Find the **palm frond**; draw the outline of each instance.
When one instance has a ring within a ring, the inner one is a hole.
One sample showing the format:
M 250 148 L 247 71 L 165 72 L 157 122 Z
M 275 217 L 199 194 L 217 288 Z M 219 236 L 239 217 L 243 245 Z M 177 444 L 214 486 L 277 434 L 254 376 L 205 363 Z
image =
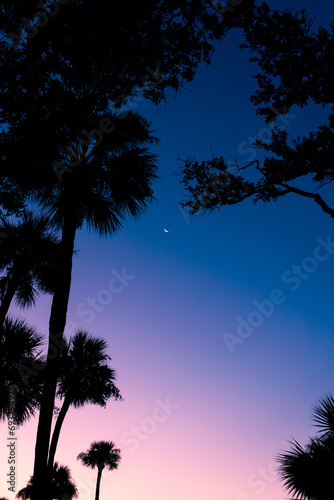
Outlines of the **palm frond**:
M 18 425 L 23 423 L 33 416 L 40 403 L 42 384 L 41 371 L 36 370 L 36 367 L 41 366 L 43 362 L 40 351 L 40 347 L 42 344 L 42 338 L 34 327 L 30 326 L 22 320 L 13 320 L 7 316 L 0 334 L 0 418 L 5 420 L 12 412 Z
M 85 452 L 81 452 L 77 457 L 84 465 L 93 468 L 97 467 L 102 469 L 106 467 L 110 470 L 117 469 L 121 459 L 120 450 L 116 448 L 114 443 L 111 441 L 95 441 L 90 445 L 89 449 Z
M 318 404 L 313 407 L 313 421 L 315 422 L 315 426 L 319 428 L 321 433 L 324 435 L 334 435 L 334 399 L 332 395 L 328 394 L 318 400 Z
M 107 344 L 104 338 L 98 337 L 94 337 L 87 332 L 79 330 L 72 336 L 67 344 L 67 348 L 63 350 L 61 362 L 62 368 L 57 391 L 59 397 L 66 398 L 75 407 L 79 407 L 88 403 L 105 406 L 110 397 L 120 401 L 123 399 L 118 388 L 115 384 L 116 380 L 116 372 L 108 364 L 111 358 L 106 352 Z

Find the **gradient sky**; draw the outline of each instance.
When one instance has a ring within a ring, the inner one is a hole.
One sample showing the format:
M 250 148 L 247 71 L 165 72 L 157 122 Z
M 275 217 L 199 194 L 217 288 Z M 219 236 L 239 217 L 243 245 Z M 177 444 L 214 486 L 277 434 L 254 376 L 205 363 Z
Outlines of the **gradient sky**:
M 267 126 L 248 99 L 257 86 L 252 76 L 257 68 L 248 63 L 248 54 L 239 50 L 240 32 L 234 31 L 218 46 L 210 66 L 201 66 L 195 81 L 174 98 L 171 93 L 167 105 L 156 108 L 143 100 L 134 108 L 149 118 L 161 141 L 156 150 L 160 158 L 160 179 L 155 185 L 156 200 L 138 222 L 129 220 L 122 231 L 112 238 L 102 239 L 82 231 L 77 235 L 76 246 L 81 252 L 75 257 L 67 329 L 67 335 L 80 328 L 107 339 L 113 366 L 118 374 L 118 384 L 125 402 L 109 402 L 106 409 L 92 406 L 68 412 L 60 438 L 56 459 L 71 468 L 82 500 L 94 498 L 96 472 L 82 466 L 75 457 L 95 440 L 113 440 L 123 453 L 119 470 L 103 473 L 100 500 L 266 500 L 280 500 L 289 497 L 276 475 L 275 455 L 288 446 L 287 441 L 294 437 L 303 444 L 316 431 L 312 425 L 311 408 L 322 395 L 334 391 L 333 279 L 334 255 L 318 248 L 320 242 L 334 237 L 333 221 L 310 200 L 292 194 L 276 203 L 253 205 L 251 200 L 215 213 L 188 217 L 178 208 L 185 195 L 172 171 L 178 168 L 177 156 L 196 155 L 199 160 L 210 159 L 211 151 L 228 157 L 237 155 L 241 164 L 246 164 L 252 153 L 249 137 L 265 137 Z M 22 489 L 32 472 L 37 418 L 17 431 L 17 486 Z M 310 107 L 292 109 L 284 125 L 292 136 L 304 134 L 326 121 L 329 110 Z M 270 0 L 272 6 L 290 5 L 294 11 L 305 7 L 324 26 L 334 17 L 332 2 L 323 2 L 318 13 L 314 1 L 293 0 L 288 4 Z M 13 310 L 13 314 L 26 318 L 46 335 L 51 298 L 43 296 L 33 311 Z M 249 319 L 259 322 L 242 342 L 228 348 L 226 334 L 236 335 L 238 326 Z M 261 321 L 254 305 L 271 297 L 280 297 L 280 303 Z M 103 292 L 111 278 L 123 273 L 132 277 L 109 298 Z M 0 470 L 7 472 L 6 438 L 7 426 L 1 423 Z M 294 267 L 304 262 L 311 269 L 299 282 L 291 280 Z M 3 472 L 0 481 L 0 494 L 12 499 Z M 88 298 L 98 298 L 100 310 L 95 312 L 87 303 Z M 319 258 L 314 264 L 314 251 Z M 327 189 L 329 205 L 331 192 Z

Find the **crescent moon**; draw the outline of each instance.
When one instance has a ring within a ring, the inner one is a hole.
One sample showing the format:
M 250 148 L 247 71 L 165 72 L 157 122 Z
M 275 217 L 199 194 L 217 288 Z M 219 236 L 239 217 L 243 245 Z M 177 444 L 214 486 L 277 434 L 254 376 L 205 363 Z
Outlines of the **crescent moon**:
M 168 230 L 164 229 L 165 232 L 170 232 Z

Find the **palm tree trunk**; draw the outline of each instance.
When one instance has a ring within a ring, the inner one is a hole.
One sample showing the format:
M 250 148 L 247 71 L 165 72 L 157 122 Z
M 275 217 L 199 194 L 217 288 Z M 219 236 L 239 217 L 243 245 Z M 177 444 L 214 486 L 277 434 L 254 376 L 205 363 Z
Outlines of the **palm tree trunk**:
M 71 403 L 70 399 L 65 397 L 64 401 L 58 416 L 56 422 L 54 429 L 50 446 L 48 461 L 48 466 L 49 472 L 52 472 L 54 463 L 54 461 L 57 445 L 59 438 L 60 432 L 63 422 Z
M 60 263 L 59 276 L 57 281 L 53 298 L 49 323 L 49 340 L 47 362 L 44 374 L 44 382 L 39 417 L 35 449 L 34 478 L 34 488 L 32 500 L 46 500 L 50 482 L 47 469 L 50 437 L 57 382 L 59 371 L 59 352 L 63 347 L 63 333 L 65 328 L 71 281 L 72 261 L 76 228 L 76 206 L 73 207 L 65 213 L 60 252 Z
M 98 473 L 97 478 L 96 489 L 95 500 L 99 500 L 100 488 L 101 479 L 102 475 L 103 467 L 99 467 L 98 465 Z
M 11 303 L 16 291 L 17 287 L 16 282 L 15 284 L 14 280 L 10 280 L 7 289 L 0 306 L 0 325 L 3 325 L 4 321 L 9 309 Z

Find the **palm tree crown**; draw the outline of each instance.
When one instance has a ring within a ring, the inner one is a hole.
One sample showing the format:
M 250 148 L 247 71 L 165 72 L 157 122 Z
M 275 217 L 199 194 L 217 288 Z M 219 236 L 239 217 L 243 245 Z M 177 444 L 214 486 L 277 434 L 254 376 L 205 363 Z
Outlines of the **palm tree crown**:
M 41 293 L 52 293 L 54 289 L 54 284 L 59 247 L 59 243 L 55 233 L 51 232 L 49 222 L 46 217 L 33 215 L 31 211 L 24 211 L 21 220 L 14 222 L 10 219 L 1 218 L 0 231 L 8 235 L 1 243 L 0 270 L 4 274 L 0 279 L 0 319 L 1 325 L 14 297 L 19 307 L 29 307 L 35 304 L 36 297 Z
M 83 406 L 88 403 L 105 407 L 108 400 L 112 397 L 116 400 L 123 400 L 119 390 L 115 385 L 116 377 L 116 372 L 107 364 L 111 358 L 106 354 L 107 342 L 102 338 L 95 338 L 91 336 L 86 332 L 78 331 L 69 341 L 66 348 L 62 350 L 61 359 L 61 373 L 58 385 L 58 396 L 63 399 L 63 404 L 58 415 L 52 438 L 49 452 L 48 467 L 52 468 L 60 432 L 65 417 L 70 406 L 79 407 Z
M 63 182 L 59 181 L 50 168 L 50 180 L 35 190 L 35 198 L 46 210 L 51 222 L 61 229 L 64 225 L 64 220 L 70 213 L 75 217 L 77 230 L 85 223 L 89 229 L 97 232 L 102 235 L 111 234 L 121 228 L 127 215 L 137 218 L 153 199 L 152 183 L 157 177 L 157 156 L 149 152 L 148 147 L 158 140 L 152 135 L 149 123 L 137 113 L 129 113 L 125 122 L 119 115 L 111 115 L 111 119 L 115 126 L 115 130 L 110 134 L 105 136 L 102 143 L 95 147 L 93 142 L 81 152 L 81 162 L 76 168 L 67 168 L 62 175 Z M 66 163 L 68 155 L 67 150 L 59 154 L 64 156 L 63 162 Z M 100 120 L 102 116 L 92 116 L 92 124 Z M 73 149 L 78 149 L 78 144 L 73 144 Z
M 107 468 L 110 470 L 117 469 L 121 458 L 120 454 L 120 450 L 116 448 L 114 443 L 111 441 L 101 441 L 97 442 L 93 442 L 88 450 L 79 454 L 77 458 L 86 466 L 92 468 Z
M 95 500 L 99 500 L 100 484 L 101 480 L 102 472 L 105 467 L 110 470 L 117 469 L 121 459 L 120 450 L 115 448 L 115 444 L 111 441 L 100 441 L 98 442 L 93 442 L 88 450 L 79 454 L 77 459 L 81 461 L 83 465 L 88 467 L 93 468 L 97 467 L 98 471 L 97 481 L 96 485 L 96 489 Z
M 282 480 L 288 492 L 294 494 L 294 499 L 307 500 L 329 500 L 333 498 L 334 484 L 333 474 L 334 466 L 334 399 L 330 394 L 319 400 L 318 404 L 313 407 L 314 413 L 313 420 L 320 429 L 320 436 L 310 439 L 304 448 L 296 440 L 290 441 L 290 450 L 282 453 L 277 457 L 279 464 L 279 472 Z
M 40 375 L 41 372 L 36 371 L 37 366 L 42 364 L 42 359 L 39 350 L 42 343 L 42 338 L 37 332 L 35 328 L 30 326 L 21 320 L 14 320 L 7 317 L 0 331 L 0 418 L 3 419 L 13 413 L 17 424 L 21 424 L 33 415 L 40 402 L 42 382 Z
M 66 466 L 60 465 L 56 462 L 54 463 L 52 474 L 52 478 L 50 488 L 50 497 L 54 500 L 60 500 L 76 498 L 78 497 L 78 491 L 76 486 L 71 475 L 70 469 Z M 17 494 L 16 497 L 25 500 L 31 498 L 32 494 L 33 486 L 33 477 L 31 477 L 26 487 L 21 489 Z
M 72 405 L 76 407 L 82 406 L 88 403 L 105 406 L 110 396 L 117 400 L 123 400 L 119 390 L 114 383 L 116 380 L 116 371 L 108 366 L 108 361 L 111 359 L 105 351 L 107 347 L 107 343 L 103 338 L 91 336 L 88 332 L 82 331 L 78 331 L 70 340 L 67 347 L 63 350 L 62 357 L 62 368 L 58 388 L 58 396 L 69 399 Z
M 333 395 L 329 394 L 319 399 L 318 404 L 313 407 L 314 414 L 313 419 L 315 426 L 319 428 L 320 433 L 325 436 L 334 436 L 334 400 Z

